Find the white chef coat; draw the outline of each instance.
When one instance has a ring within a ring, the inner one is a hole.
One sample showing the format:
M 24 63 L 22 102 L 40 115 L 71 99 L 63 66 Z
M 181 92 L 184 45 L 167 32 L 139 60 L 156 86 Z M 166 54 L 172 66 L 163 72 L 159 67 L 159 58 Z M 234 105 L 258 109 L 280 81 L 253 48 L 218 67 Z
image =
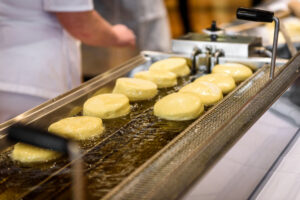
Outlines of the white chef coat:
M 134 31 L 137 37 L 137 45 L 140 50 L 170 51 L 171 43 L 171 37 L 167 13 L 164 4 L 163 0 L 99 0 L 95 0 L 95 9 L 99 11 L 103 17 L 113 24 L 124 24 Z
M 79 46 L 79 42 L 76 40 L 65 31 L 51 12 L 76 12 L 92 10 L 93 6 L 92 0 L 0 0 L 0 90 L 5 91 L 26 94 L 46 98 L 52 98 L 80 84 L 81 80 L 81 58 Z

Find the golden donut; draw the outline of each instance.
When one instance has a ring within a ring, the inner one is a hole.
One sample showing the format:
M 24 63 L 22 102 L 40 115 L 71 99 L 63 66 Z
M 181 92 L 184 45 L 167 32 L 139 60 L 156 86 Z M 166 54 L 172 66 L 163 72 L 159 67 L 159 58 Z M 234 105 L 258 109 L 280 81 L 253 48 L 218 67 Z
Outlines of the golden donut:
M 189 92 L 193 93 L 197 95 L 201 98 L 202 103 L 206 106 L 210 106 L 213 105 L 223 98 L 222 91 L 216 84 L 208 82 L 200 81 L 192 83 L 191 83 L 185 86 L 181 89 L 180 88 L 179 92 Z
M 88 116 L 78 116 L 76 117 L 71 117 L 62 119 L 50 125 L 48 129 L 49 132 L 65 137 L 77 140 L 84 140 L 92 138 L 99 135 L 103 133 L 104 129 L 104 127 L 101 119 L 96 117 Z
M 98 117 L 102 119 L 110 119 L 119 117 L 127 115 L 130 111 L 130 106 L 128 97 L 122 94 L 101 94 L 90 98 L 84 103 L 83 108 L 83 115 L 87 116 L 91 116 Z
M 154 82 L 157 86 L 159 88 L 164 88 L 171 87 L 177 85 L 177 77 L 175 73 L 167 71 L 159 70 L 154 70 L 150 71 L 142 71 L 135 74 L 134 77 L 137 78 L 147 80 Z
M 189 120 L 197 118 L 204 110 L 204 107 L 199 96 L 191 93 L 175 93 L 168 95 L 159 100 L 154 106 L 154 115 L 160 118 L 168 120 L 179 121 Z
M 242 82 L 243 81 L 250 77 L 253 73 L 251 69 L 246 66 L 242 64 L 236 63 L 226 63 L 224 64 L 219 64 L 213 67 L 215 68 L 212 69 L 212 73 L 225 73 L 230 75 L 231 76 L 232 76 L 236 83 Z
M 57 152 L 45 149 L 40 148 L 33 146 L 21 143 L 16 143 L 18 144 L 14 145 L 14 148 L 11 155 L 13 160 L 18 161 L 24 163 L 34 163 L 47 162 L 58 158 L 61 154 L 57 153 Z
M 223 73 L 213 73 L 215 74 L 211 74 L 205 75 L 195 80 L 195 83 L 200 81 L 204 81 L 216 84 L 222 91 L 224 95 L 230 92 L 235 89 L 236 85 L 234 80 L 230 75 Z
M 189 74 L 190 72 L 190 70 L 187 64 L 186 59 L 182 58 L 166 58 L 168 59 L 161 60 L 154 63 L 150 66 L 149 71 L 156 70 L 160 70 L 169 71 L 174 73 L 179 77 L 185 76 Z
M 113 92 L 114 93 L 118 93 L 123 94 L 128 97 L 130 101 L 138 101 L 151 99 L 156 96 L 158 92 L 156 84 L 150 81 L 136 78 L 118 78 L 116 82 Z

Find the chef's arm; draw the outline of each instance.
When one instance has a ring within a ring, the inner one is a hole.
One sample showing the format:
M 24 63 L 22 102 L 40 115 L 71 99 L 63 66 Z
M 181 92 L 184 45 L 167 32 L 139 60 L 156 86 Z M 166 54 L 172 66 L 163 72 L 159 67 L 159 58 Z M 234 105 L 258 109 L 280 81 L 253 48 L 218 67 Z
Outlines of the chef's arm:
M 106 47 L 111 46 L 135 46 L 135 35 L 130 29 L 123 25 L 116 25 L 112 26 L 104 19 L 94 10 L 93 11 L 79 12 L 56 12 L 54 13 L 61 24 L 72 36 L 80 40 L 84 43 L 88 45 L 97 46 L 102 46 Z
M 288 4 L 289 9 L 296 15 L 296 17 L 300 18 L 300 1 L 296 0 L 291 0 Z

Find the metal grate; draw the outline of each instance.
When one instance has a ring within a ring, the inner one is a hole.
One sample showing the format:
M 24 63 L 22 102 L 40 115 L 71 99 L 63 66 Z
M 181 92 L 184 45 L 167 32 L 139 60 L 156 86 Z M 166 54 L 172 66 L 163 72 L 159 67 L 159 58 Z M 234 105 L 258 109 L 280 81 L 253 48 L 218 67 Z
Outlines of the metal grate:
M 91 143 L 82 145 L 87 152 L 84 157 L 85 164 L 86 186 L 88 194 L 88 199 L 135 199 L 174 199 L 188 187 L 194 179 L 204 173 L 217 158 L 220 153 L 243 133 L 260 115 L 258 111 L 262 112 L 271 102 L 262 100 L 261 107 L 250 107 L 257 97 L 268 85 L 268 67 L 264 67 L 256 72 L 252 78 L 242 84 L 233 92 L 228 95 L 217 105 L 207 112 L 195 122 L 172 122 L 160 120 L 153 116 L 152 109 L 154 102 L 150 102 L 142 107 L 133 107 L 137 110 L 128 118 L 117 122 L 119 128 L 116 129 L 114 125 L 107 121 L 105 125 L 109 131 L 105 132 L 105 137 Z M 13 199 L 21 198 L 26 199 L 66 199 L 70 198 L 69 188 L 70 184 L 70 170 L 65 160 L 59 160 L 52 166 L 43 166 L 34 168 L 17 166 L 8 159 L 8 154 L 4 154 L 4 158 L 0 156 L 0 177 L 4 179 L 0 180 L 0 200 L 3 191 Z M 286 75 L 279 81 L 279 75 L 271 84 L 277 83 L 276 87 L 272 88 L 270 95 L 276 96 L 285 89 L 286 84 L 290 83 L 296 75 L 296 61 L 292 60 L 289 67 L 280 67 L 277 72 L 283 70 Z M 90 85 L 86 85 L 92 90 L 82 88 L 77 95 L 85 95 L 96 89 Z M 158 97 L 163 96 L 179 88 L 174 88 L 167 91 L 161 91 Z M 67 108 L 62 107 L 61 111 L 55 111 L 52 115 L 63 113 Z M 75 101 L 81 105 L 86 95 Z M 36 120 L 35 124 L 42 126 L 41 120 Z M 73 107 L 75 103 L 67 103 L 68 107 Z M 48 116 L 48 110 L 44 119 L 52 118 Z M 8 183 L 5 175 L 10 176 Z M 97 79 L 93 84 L 100 84 Z M 62 106 L 68 102 L 62 101 Z M 64 97 L 73 101 L 71 97 Z M 49 124 L 49 119 L 44 121 Z M 18 179 L 13 178 L 18 175 Z
M 269 80 L 269 67 L 264 67 L 260 70 L 256 72 L 255 76 L 243 84 L 214 108 L 201 118 L 195 122 L 155 156 L 132 174 L 103 199 L 174 199 L 181 195 L 188 186 L 198 177 L 202 175 L 216 161 L 220 154 L 236 141 L 265 111 L 288 87 L 299 75 L 299 67 L 300 59 L 299 54 L 286 65 L 282 67 L 278 67 L 276 71 L 276 77 L 271 83 Z

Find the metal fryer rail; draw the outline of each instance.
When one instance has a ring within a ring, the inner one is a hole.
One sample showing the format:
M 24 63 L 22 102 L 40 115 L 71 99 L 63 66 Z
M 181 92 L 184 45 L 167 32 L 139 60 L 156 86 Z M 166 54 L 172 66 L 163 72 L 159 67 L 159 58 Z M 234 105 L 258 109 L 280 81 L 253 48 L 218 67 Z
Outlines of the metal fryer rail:
M 103 199 L 175 199 L 182 194 L 193 181 L 198 177 L 204 174 L 223 153 L 250 127 L 289 86 L 300 74 L 300 56 L 299 52 L 296 56 L 285 65 L 276 69 L 276 78 L 272 81 L 268 80 L 269 72 L 269 67 L 265 67 L 256 72 L 255 76 L 245 82 L 232 94 L 228 96 L 213 109 L 208 112 L 190 126 L 150 160 L 132 174 Z
M 148 101 L 140 105 L 134 102 L 131 114 L 126 118 L 119 119 L 110 121 L 110 120 L 104 122 L 107 130 L 104 136 L 95 141 L 82 143 L 82 147 L 87 150 L 85 158 L 86 164 L 86 172 L 93 174 L 89 176 L 89 182 L 97 181 L 100 188 L 90 188 L 95 195 L 91 197 L 96 199 L 104 195 L 108 190 L 107 188 L 112 188 L 136 168 L 134 167 L 128 168 L 121 172 L 115 172 L 119 177 L 113 178 L 106 174 L 110 172 L 106 169 L 105 173 L 99 171 L 99 165 L 104 162 L 107 164 L 100 167 L 106 166 L 115 159 L 119 161 L 124 153 L 129 150 L 128 144 L 135 146 L 143 144 L 135 143 L 142 139 L 150 141 L 155 139 L 154 135 L 147 134 L 147 132 L 139 133 L 141 129 L 151 125 L 163 124 L 163 129 L 164 133 L 168 132 L 168 134 L 163 134 L 156 146 L 156 148 L 149 151 L 149 147 L 150 143 L 146 145 L 146 153 L 143 158 L 136 161 L 135 166 L 142 164 L 147 159 L 160 149 L 168 142 L 183 130 L 190 122 L 175 123 L 157 119 L 152 115 L 149 123 L 142 119 L 150 115 L 151 109 L 148 109 L 155 103 Z M 4 178 L 0 183 L 0 198 L 7 198 L 16 199 L 20 198 L 29 199 L 34 199 L 57 198 L 60 196 L 68 195 L 68 188 L 70 184 L 69 170 L 69 163 L 63 159 L 58 160 L 55 165 L 49 165 L 25 167 L 17 165 L 10 160 L 9 155 L 10 150 L 0 156 L 0 177 Z M 56 106 L 56 110 L 49 110 L 45 116 L 36 115 L 37 120 L 32 122 L 37 125 L 46 128 L 52 119 L 48 116 L 54 116 L 55 119 L 64 117 L 58 114 L 65 112 L 64 115 L 72 115 L 78 113 L 73 111 L 72 105 L 79 111 L 78 105 L 95 92 L 95 87 L 91 87 L 91 90 L 88 91 L 83 88 L 83 92 L 88 92 L 83 97 L 77 96 L 78 99 L 68 99 L 72 102 L 67 102 L 68 96 L 61 98 L 62 103 L 58 102 L 53 103 L 63 107 Z M 165 89 L 161 90 L 157 98 L 178 89 L 178 86 L 171 89 Z M 98 174 L 111 178 L 108 184 L 100 184 L 98 180 L 103 178 Z M 181 87 L 190 78 L 179 79 Z M 127 66 L 127 72 L 135 66 Z M 114 126 L 114 122 L 118 124 L 119 130 Z M 178 128 L 174 129 L 175 124 Z M 146 62 L 144 58 L 142 63 Z M 102 86 L 100 84 L 96 89 Z M 135 137 L 136 133 L 140 134 Z M 106 188 L 101 189 L 104 185 Z M 136 131 L 131 130 L 136 128 Z M 123 164 L 121 162 L 116 164 Z M 138 63 L 141 64 L 140 60 Z
M 181 156 L 169 152 L 171 144 L 158 154 L 152 159 L 144 164 L 143 163 L 147 160 L 175 137 L 179 134 L 181 135 L 170 143 L 174 144 L 182 140 L 191 142 L 189 139 L 193 140 L 198 138 L 193 138 L 185 137 L 194 132 L 198 130 L 193 127 L 199 127 L 199 121 L 206 126 L 210 123 L 205 123 L 204 116 L 197 120 L 198 123 L 194 123 L 185 131 L 181 134 L 179 133 L 187 127 L 189 123 L 185 124 L 181 124 L 182 129 L 174 130 L 166 128 L 164 136 L 167 142 L 165 143 L 161 143 L 160 147 L 157 143 L 148 142 L 145 151 L 140 151 L 141 160 L 130 160 L 123 152 L 134 151 L 134 147 L 136 147 L 144 141 L 151 141 L 151 135 L 144 134 L 143 136 L 135 140 L 128 141 L 125 133 L 129 134 L 128 130 L 126 133 L 126 127 L 115 132 L 111 137 L 115 137 L 110 140 L 101 141 L 102 144 L 90 152 L 85 159 L 87 172 L 92 173 L 93 177 L 97 177 L 87 184 L 88 187 L 94 187 L 89 191 L 99 191 L 98 195 L 90 196 L 90 199 L 97 199 L 108 193 L 105 198 L 119 198 L 121 194 L 123 199 L 127 199 L 155 198 L 160 196 L 155 196 L 153 191 L 159 192 L 163 190 L 156 187 L 159 182 L 156 178 L 164 178 L 165 176 L 156 172 L 155 176 L 147 176 L 144 172 L 150 169 L 156 169 L 160 170 L 153 161 L 159 157 L 157 156 L 162 156 L 162 152 L 167 153 L 166 156 L 174 155 L 177 156 Z M 59 118 L 75 114 L 74 109 L 83 103 L 85 99 L 97 90 L 101 86 L 105 84 L 111 85 L 113 83 L 111 80 L 122 74 L 117 72 L 114 76 L 107 75 L 107 81 L 101 85 L 99 81 L 94 83 L 93 88 L 90 83 L 84 89 L 84 87 L 76 93 L 72 93 L 68 96 L 62 97 L 61 101 L 54 102 L 54 105 L 50 104 L 49 105 L 56 109 L 50 111 L 44 110 L 41 115 L 29 117 L 30 121 L 26 122 L 31 122 L 40 127 L 46 127 L 53 121 L 55 121 Z M 35 187 L 25 194 L 27 196 L 23 199 L 34 199 L 57 198 L 64 198 L 68 197 L 68 190 L 65 189 L 69 187 L 69 168 L 65 167 L 51 177 L 46 179 L 46 181 L 38 185 L 43 187 Z M 107 165 L 115 163 L 109 163 L 113 160 L 118 161 L 121 159 L 128 159 L 133 164 L 134 168 L 127 168 L 119 173 L 123 174 L 122 179 L 114 174 L 114 169 L 110 168 L 100 169 L 100 171 L 92 171 L 93 166 L 89 166 L 92 162 L 99 163 L 103 162 L 105 158 L 113 158 L 107 160 Z M 243 97 L 245 91 L 247 91 L 254 85 L 248 85 L 245 83 L 239 87 L 239 89 L 224 99 L 224 102 L 232 98 L 236 100 Z M 170 190 L 165 188 L 164 190 L 169 190 L 163 192 L 161 198 L 171 198 L 176 197 L 183 188 L 176 189 L 171 185 Z M 143 126 L 143 121 L 134 121 L 128 126 L 135 128 L 143 135 L 143 128 L 148 125 Z M 128 190 L 128 187 L 130 187 L 136 182 L 141 183 L 140 171 L 145 175 L 141 177 L 149 179 L 142 179 L 147 180 L 143 187 L 135 185 L 135 190 Z M 204 135 L 201 133 L 202 142 L 206 144 L 214 145 L 215 140 L 210 140 L 209 135 Z M 259 70 L 250 81 L 255 79 L 260 80 L 264 77 L 265 69 L 264 67 L 263 69 Z M 217 127 L 223 126 L 221 120 L 216 128 L 212 128 L 209 132 L 209 127 L 206 127 L 206 131 L 211 134 L 217 131 Z M 205 114 L 205 118 L 211 116 L 217 108 L 221 109 L 220 104 L 210 111 Z M 147 117 L 151 111 L 146 109 L 141 115 L 141 119 Z M 105 187 L 99 188 L 99 180 L 109 182 Z M 122 70 L 121 70 L 123 74 L 129 71 L 136 66 L 128 66 Z M 101 171 L 112 172 L 110 176 L 101 176 Z M 122 184 L 118 186 L 110 193 L 110 188 L 112 188 L 123 180 L 125 178 L 126 178 Z M 136 61 L 137 65 L 142 63 L 146 60 L 140 58 Z M 251 92 L 255 93 L 260 90 L 265 82 L 261 82 L 262 86 Z M 223 123 L 229 122 L 227 117 L 231 115 L 226 115 Z M 182 186 L 184 187 L 188 186 L 188 182 L 182 182 Z M 155 117 L 148 120 L 151 122 L 157 122 Z M 109 185 L 111 180 L 115 180 L 114 185 Z M 182 173 L 184 173 L 185 166 L 182 164 Z M 95 144 L 87 144 L 87 149 Z M 172 172 L 172 167 L 168 167 L 168 172 Z M 171 196 L 167 196 L 167 192 L 173 192 Z M 52 190 L 47 192 L 43 193 L 47 188 Z M 237 96 L 233 96 L 237 91 L 240 91 Z M 151 154 L 143 156 L 144 152 Z M 129 196 L 136 192 L 136 196 Z M 205 167 L 209 166 L 210 163 L 206 163 Z M 203 173 L 205 168 L 200 168 Z M 172 181 L 172 176 L 171 179 L 167 176 L 168 180 Z M 177 153 L 183 150 L 177 149 Z M 149 185 L 151 185 L 150 189 L 148 194 Z M 240 102 L 245 104 L 245 100 Z M 215 133 L 219 135 L 224 135 L 220 133 Z M 251 98 L 247 95 L 246 99 Z M 169 184 L 163 183 L 168 187 Z M 181 159 L 186 159 L 185 157 L 181 157 Z M 112 144 L 108 142 L 112 140 Z M 102 153 L 106 151 L 106 155 Z M 134 171 L 137 167 L 138 171 Z M 103 177 L 108 179 L 103 180 Z M 149 148 L 154 146 L 156 148 Z M 98 156 L 93 157 L 95 154 Z M 126 149 L 122 148 L 126 146 Z M 29 172 L 34 173 L 33 172 L 29 170 Z M 217 110 L 216 112 L 221 112 Z

